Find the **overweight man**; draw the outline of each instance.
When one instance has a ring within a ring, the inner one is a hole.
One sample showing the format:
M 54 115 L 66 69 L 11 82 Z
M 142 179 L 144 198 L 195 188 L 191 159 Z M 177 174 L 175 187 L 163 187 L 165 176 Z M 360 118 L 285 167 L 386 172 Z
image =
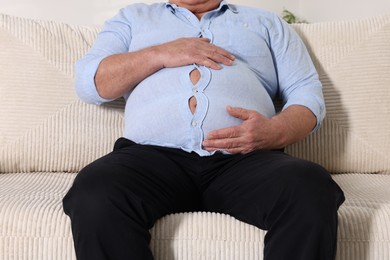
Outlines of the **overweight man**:
M 112 152 L 86 166 L 78 175 L 63 201 L 64 210 L 71 220 L 76 255 L 78 260 L 148 260 L 153 258 L 149 245 L 151 228 L 159 218 L 172 213 L 195 211 L 206 211 L 223 213 L 267 231 L 264 248 L 264 260 L 335 260 L 337 237 L 337 210 L 344 200 L 343 192 L 324 168 L 317 164 L 293 157 L 283 152 L 283 148 L 302 139 L 319 128 L 325 114 L 321 82 L 305 47 L 295 32 L 277 16 L 264 10 L 233 5 L 221 0 L 171 0 L 167 3 L 133 4 L 124 8 L 114 17 L 106 22 L 91 49 L 76 65 L 76 91 L 83 101 L 97 105 L 122 97 L 126 100 L 123 137 L 117 140 Z M 283 101 L 282 111 L 276 113 L 273 102 L 276 97 Z

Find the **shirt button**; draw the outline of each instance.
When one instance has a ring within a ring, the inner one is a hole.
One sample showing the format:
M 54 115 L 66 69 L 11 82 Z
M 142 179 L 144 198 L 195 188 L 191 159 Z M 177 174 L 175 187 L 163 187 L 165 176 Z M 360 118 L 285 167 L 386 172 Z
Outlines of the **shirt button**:
M 191 125 L 194 127 L 198 126 L 197 125 L 197 122 L 196 121 L 192 121 Z
M 198 93 L 200 91 L 197 89 L 193 89 L 193 93 Z

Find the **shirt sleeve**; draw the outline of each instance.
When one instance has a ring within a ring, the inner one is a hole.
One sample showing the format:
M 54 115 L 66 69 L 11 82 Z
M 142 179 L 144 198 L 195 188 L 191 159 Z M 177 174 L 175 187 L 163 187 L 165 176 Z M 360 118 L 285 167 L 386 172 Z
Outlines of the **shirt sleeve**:
M 278 17 L 275 17 L 272 29 L 270 31 L 270 36 L 271 48 L 273 53 L 276 71 L 278 76 L 278 91 L 283 103 L 283 110 L 292 105 L 301 105 L 307 107 L 316 117 L 317 122 L 313 132 L 318 130 L 325 116 L 325 104 L 322 91 L 322 85 L 320 81 L 316 70 L 305 45 L 295 31 L 284 21 Z
M 98 94 L 95 83 L 95 76 L 98 68 L 103 59 L 111 55 L 115 54 L 128 52 L 131 39 L 131 29 L 127 9 L 122 9 L 116 16 L 106 22 L 102 30 L 98 35 L 92 47 L 85 56 L 76 62 L 75 67 L 75 84 L 76 92 L 80 99 L 87 103 L 97 104 L 98 105 L 112 100 L 103 98 Z

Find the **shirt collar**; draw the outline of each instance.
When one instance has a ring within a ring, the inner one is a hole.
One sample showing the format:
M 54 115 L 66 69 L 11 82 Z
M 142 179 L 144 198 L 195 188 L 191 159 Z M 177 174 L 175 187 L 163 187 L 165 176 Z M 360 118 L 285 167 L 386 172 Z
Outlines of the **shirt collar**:
M 234 13 L 238 13 L 238 11 L 235 6 L 227 3 L 227 1 L 223 0 L 220 3 L 219 7 L 216 9 L 215 10 L 215 11 L 219 11 L 224 8 L 228 9 Z M 174 13 L 178 7 L 176 4 L 174 4 L 167 2 L 166 5 L 167 9 L 168 8 Z M 212 11 L 211 9 L 210 11 Z

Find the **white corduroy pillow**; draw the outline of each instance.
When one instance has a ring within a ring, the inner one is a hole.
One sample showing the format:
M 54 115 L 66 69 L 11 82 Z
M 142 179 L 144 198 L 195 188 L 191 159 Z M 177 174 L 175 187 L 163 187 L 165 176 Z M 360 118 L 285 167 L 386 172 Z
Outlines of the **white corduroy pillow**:
M 390 15 L 384 15 L 360 20 L 296 25 L 294 27 L 304 40 L 314 61 L 322 81 L 327 111 L 327 116 L 320 131 L 300 143 L 289 147 L 287 151 L 295 155 L 320 163 L 333 173 L 357 172 L 362 173 L 390 173 Z
M 75 61 L 81 57 L 91 46 L 100 28 L 96 26 L 82 27 L 47 21 L 43 21 L 0 15 L 0 150 L 0 172 L 63 171 L 75 172 L 89 162 L 111 150 L 113 143 L 121 134 L 122 122 L 122 113 L 121 108 L 116 109 L 105 106 L 98 107 L 81 103 L 75 94 L 73 84 L 73 70 Z
M 116 103 L 100 107 L 82 104 L 74 94 L 73 81 L 73 65 L 91 46 L 100 27 L 90 26 L 86 27 L 0 15 L 0 172 L 41 171 L 62 171 L 77 172 L 85 165 L 111 150 L 113 143 L 122 133 L 123 115 L 123 104 Z M 390 172 L 390 16 L 381 16 L 363 20 L 296 25 L 294 27 L 306 43 L 324 84 L 324 91 L 327 107 L 327 116 L 320 130 L 300 143 L 287 148 L 288 153 L 320 163 L 333 173 L 355 172 L 374 173 Z

